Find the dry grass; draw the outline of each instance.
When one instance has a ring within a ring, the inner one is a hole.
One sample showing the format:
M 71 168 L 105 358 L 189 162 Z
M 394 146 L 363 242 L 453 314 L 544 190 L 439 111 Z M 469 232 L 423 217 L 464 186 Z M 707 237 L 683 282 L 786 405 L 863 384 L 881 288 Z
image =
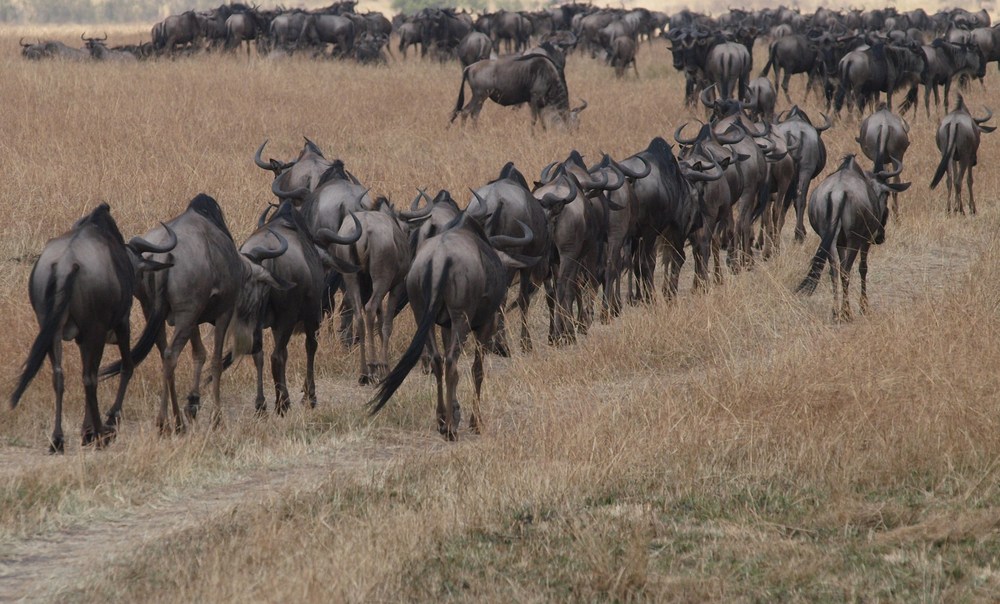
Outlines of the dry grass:
M 130 391 L 123 433 L 107 452 L 73 450 L 58 459 L 42 455 L 51 426 L 51 389 L 44 369 L 17 410 L 0 415 L 0 546 L 2 599 L 23 595 L 78 601 L 331 600 L 893 600 L 990 600 L 1000 589 L 998 458 L 1000 451 L 997 309 L 1000 299 L 997 174 L 991 170 L 1000 140 L 985 136 L 977 176 L 981 216 L 961 219 L 944 215 L 943 192 L 925 188 L 937 161 L 932 125 L 922 116 L 914 125 L 906 173 L 916 184 L 902 197 L 903 217 L 871 258 L 872 313 L 847 325 L 831 324 L 829 287 L 807 300 L 790 294 L 815 247 L 785 244 L 782 256 L 699 297 L 689 293 L 690 268 L 678 302 L 630 309 L 610 326 L 597 326 L 576 346 L 488 360 L 485 393 L 486 433 L 449 446 L 431 431 L 432 382 L 413 375 L 381 418 L 369 421 L 360 406 L 371 392 L 355 385 L 357 359 L 324 333 L 318 362 L 320 410 L 294 409 L 289 418 L 254 420 L 249 362 L 224 377 L 225 427 L 160 439 L 152 426 L 160 383 L 155 359 L 139 369 Z M 31 254 L 101 200 L 107 200 L 127 237 L 177 213 L 200 190 L 218 197 L 237 239 L 247 236 L 269 194 L 269 175 L 252 166 L 252 150 L 267 137 L 274 157 L 291 157 L 306 133 L 379 193 L 407 203 L 416 186 L 445 187 L 463 198 L 512 158 L 529 177 L 573 147 L 588 155 L 633 153 L 689 116 L 679 101 L 682 82 L 658 44 L 640 55 L 641 80 L 615 81 L 607 67 L 575 56 L 568 63 L 569 87 L 591 103 L 579 132 L 530 135 L 527 112 L 486 107 L 478 130 L 445 127 L 456 94 L 459 68 L 412 61 L 380 69 L 298 60 L 273 63 L 214 57 L 133 66 L 26 64 L 11 51 L 0 62 L 6 80 L 0 98 L 6 116 L 0 158 L 8 176 L 2 199 L 11 225 L 0 239 L 0 312 L 5 318 L 6 361 L 0 369 L 0 392 L 9 392 L 36 328 L 25 294 Z M 69 353 L 67 432 L 80 424 L 81 391 L 75 353 Z M 832 160 L 854 149 L 855 122 L 844 122 L 825 135 Z M 968 93 L 973 108 L 996 96 L 999 81 L 991 71 L 988 90 Z M 305 369 L 300 340 L 293 341 L 290 374 L 294 384 Z M 407 318 L 397 332 L 396 355 L 413 328 Z M 541 304 L 532 319 L 538 342 L 545 332 Z M 1 37 L 0 47 L 15 49 L 16 38 Z

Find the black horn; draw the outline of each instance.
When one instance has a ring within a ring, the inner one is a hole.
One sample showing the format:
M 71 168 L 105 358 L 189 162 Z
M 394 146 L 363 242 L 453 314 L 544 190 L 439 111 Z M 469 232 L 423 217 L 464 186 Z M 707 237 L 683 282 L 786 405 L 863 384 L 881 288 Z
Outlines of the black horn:
M 279 257 L 287 251 L 289 245 L 286 239 L 273 229 L 268 228 L 268 232 L 276 238 L 280 246 L 276 249 L 267 248 L 262 246 L 257 246 L 248 252 L 242 254 L 256 264 L 260 264 L 265 260 Z
M 137 253 L 165 253 L 174 249 L 178 242 L 176 234 L 169 226 L 161 222 L 161 224 L 169 237 L 167 243 L 160 245 L 156 245 L 138 236 L 134 237 L 129 241 L 128 246 Z

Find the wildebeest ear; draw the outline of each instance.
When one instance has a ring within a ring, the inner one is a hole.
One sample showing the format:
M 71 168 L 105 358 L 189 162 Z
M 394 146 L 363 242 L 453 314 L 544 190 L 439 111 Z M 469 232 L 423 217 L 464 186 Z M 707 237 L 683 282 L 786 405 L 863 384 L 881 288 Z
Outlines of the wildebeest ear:
M 169 268 L 175 265 L 173 262 L 159 262 L 148 259 L 141 259 L 138 264 L 138 270 L 144 272 L 153 272 Z
M 539 256 L 532 257 L 515 254 L 510 254 L 499 250 L 495 250 L 505 268 L 512 269 L 529 268 L 534 266 L 540 261 L 541 257 Z

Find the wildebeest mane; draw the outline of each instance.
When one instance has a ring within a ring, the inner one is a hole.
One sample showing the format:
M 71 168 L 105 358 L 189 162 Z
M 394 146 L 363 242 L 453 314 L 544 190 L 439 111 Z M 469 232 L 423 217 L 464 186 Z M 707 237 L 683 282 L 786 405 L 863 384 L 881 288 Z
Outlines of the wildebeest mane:
M 346 173 L 343 162 L 339 159 L 333 161 L 331 166 L 321 175 L 317 188 L 332 180 L 345 180 L 350 181 Z
M 199 193 L 189 204 L 188 209 L 193 211 L 200 215 L 220 229 L 230 240 L 234 240 L 226 224 L 220 207 L 216 200 L 207 194 Z
M 79 219 L 73 226 L 74 230 L 78 229 L 84 226 L 93 225 L 119 243 L 124 244 L 124 239 L 116 223 L 110 213 L 110 206 L 106 203 L 102 203 L 89 214 Z
M 513 162 L 509 162 L 502 167 L 499 177 L 496 180 L 490 181 L 489 185 L 504 179 L 511 180 L 515 182 L 527 190 L 531 190 L 526 180 L 522 174 L 515 166 Z

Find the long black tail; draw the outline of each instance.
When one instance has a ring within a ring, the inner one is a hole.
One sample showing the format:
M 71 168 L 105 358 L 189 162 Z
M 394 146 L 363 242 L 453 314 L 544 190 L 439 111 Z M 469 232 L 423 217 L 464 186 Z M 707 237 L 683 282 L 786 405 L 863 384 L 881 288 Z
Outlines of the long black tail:
M 930 184 L 930 188 L 933 189 L 937 186 L 947 170 L 948 165 L 954 155 L 955 147 L 955 142 L 956 126 L 952 124 L 947 125 L 948 130 L 946 146 L 942 154 L 942 158 Z
M 442 291 L 450 270 L 451 263 L 448 259 L 443 266 L 436 288 L 433 282 L 433 270 L 429 270 L 425 276 L 422 286 L 424 299 L 428 300 L 428 304 L 411 343 L 397 364 L 381 383 L 375 397 L 368 403 L 370 412 L 373 415 L 379 412 L 393 395 L 419 360 L 429 334 L 440 311 L 440 307 L 443 303 Z
M 130 355 L 134 366 L 138 366 L 148 355 L 162 332 L 164 328 L 167 313 L 165 308 L 156 308 L 148 320 L 144 329 L 135 346 L 131 348 Z M 122 368 L 122 363 L 120 359 L 100 369 L 99 377 L 103 380 L 119 375 Z
M 450 120 L 452 123 L 463 107 L 465 103 L 464 98 L 465 85 L 468 79 L 468 66 L 463 71 L 462 79 L 460 84 L 460 88 L 455 108 Z
M 769 58 L 760 74 L 760 77 L 767 77 L 768 73 L 771 68 L 773 64 L 776 50 L 773 44 L 769 50 Z M 775 74 L 777 77 L 777 68 Z
M 78 264 L 73 265 L 63 284 L 60 295 L 56 265 L 53 263 L 45 292 L 45 314 L 42 320 L 39 333 L 34 341 L 15 390 L 11 396 L 10 402 L 11 408 L 15 408 L 18 404 L 26 389 L 40 368 L 51 348 L 71 299 L 72 288 L 77 277 L 80 268 Z
M 809 272 L 796 289 L 796 293 L 803 293 L 807 295 L 814 293 L 818 283 L 820 275 L 828 259 L 832 262 L 831 253 L 831 247 L 840 230 L 841 220 L 841 214 L 846 204 L 842 199 L 836 218 L 833 214 L 833 204 L 832 195 L 827 195 L 827 214 L 830 218 L 821 242 L 812 260 Z

